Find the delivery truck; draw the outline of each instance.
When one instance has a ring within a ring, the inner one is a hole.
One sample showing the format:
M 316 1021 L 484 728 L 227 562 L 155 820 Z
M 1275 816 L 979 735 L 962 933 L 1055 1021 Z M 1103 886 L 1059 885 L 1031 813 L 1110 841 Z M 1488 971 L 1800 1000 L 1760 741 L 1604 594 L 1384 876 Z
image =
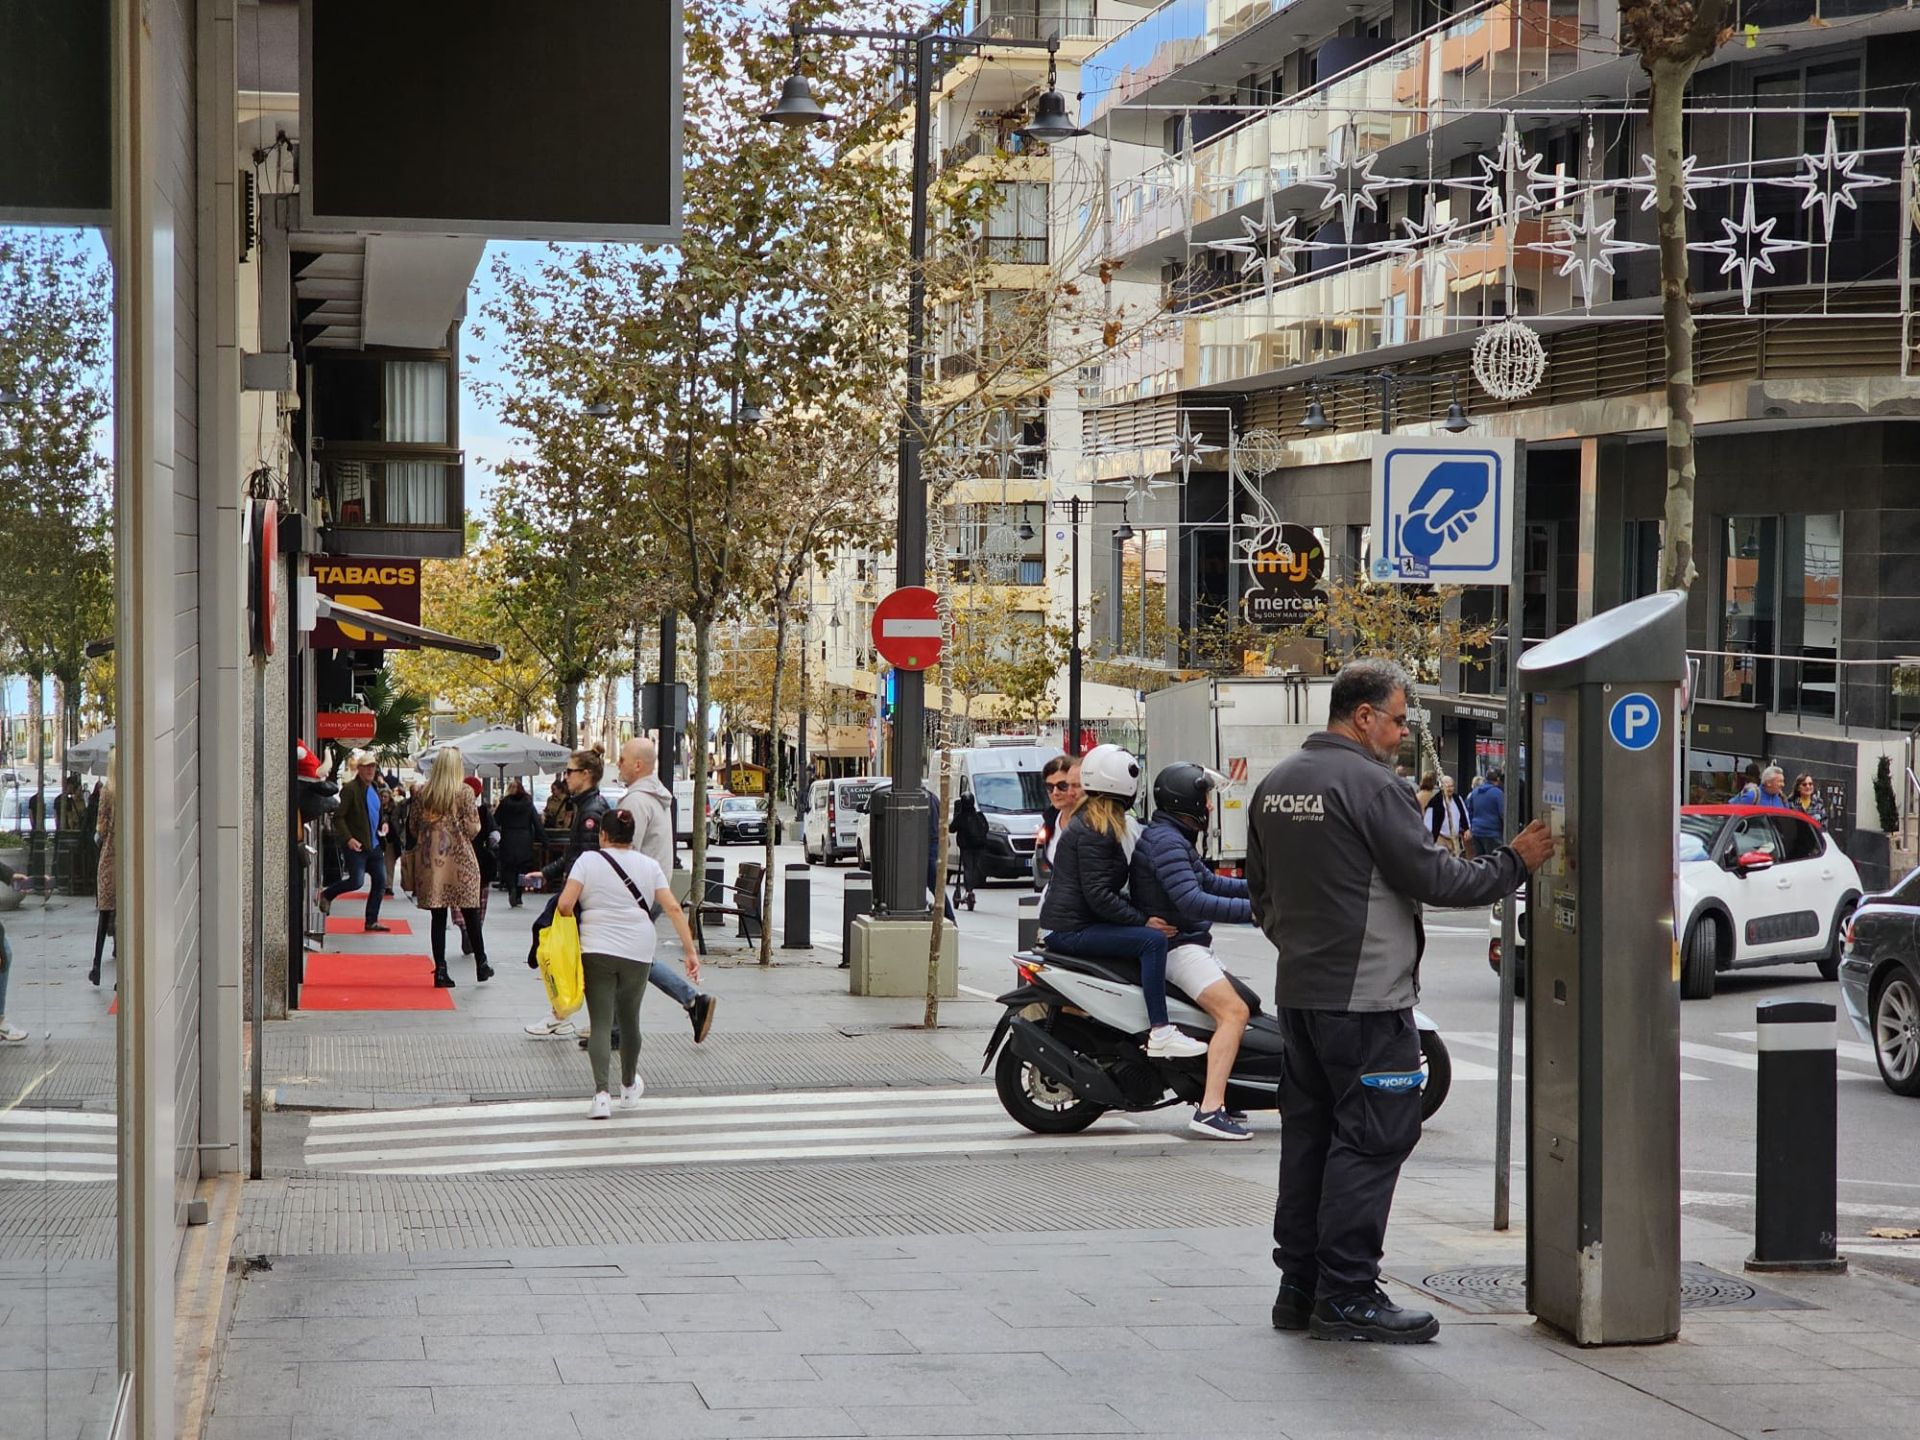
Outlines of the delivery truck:
M 1254 788 L 1273 766 L 1326 726 L 1332 678 L 1291 673 L 1279 676 L 1211 678 L 1174 685 L 1148 695 L 1145 702 L 1147 779 L 1169 764 L 1190 760 L 1221 772 L 1233 783 L 1214 806 L 1214 820 L 1206 851 L 1225 873 L 1239 873 L 1247 852 L 1248 806 Z

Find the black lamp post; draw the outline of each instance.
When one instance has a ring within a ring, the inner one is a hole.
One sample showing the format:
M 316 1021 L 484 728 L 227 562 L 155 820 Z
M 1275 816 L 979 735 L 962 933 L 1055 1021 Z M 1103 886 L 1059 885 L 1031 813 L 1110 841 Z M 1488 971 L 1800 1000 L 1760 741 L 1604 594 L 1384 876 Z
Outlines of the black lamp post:
M 931 106 L 936 64 L 986 48 L 1044 49 L 1054 57 L 1060 45 L 1057 32 L 1045 40 L 977 39 L 938 29 L 908 31 L 815 25 L 793 27 L 794 66 L 777 103 L 761 117 L 768 122 L 795 129 L 831 118 L 814 98 L 801 68 L 803 38 L 810 36 L 863 40 L 911 48 L 913 123 L 909 240 L 907 384 L 898 445 L 897 586 L 921 586 L 926 579 L 927 494 L 920 463 L 924 442 L 923 381 L 925 366 L 926 253 L 928 194 L 931 175 Z M 886 835 L 874 854 L 874 902 L 876 915 L 897 918 L 924 918 L 928 913 L 925 862 L 933 817 L 925 789 L 925 682 L 923 672 L 897 670 L 891 788 L 882 793 L 875 819 Z M 1033 122 L 1020 134 L 1041 144 L 1086 133 L 1072 126 L 1065 98 L 1058 91 L 1054 62 L 1050 58 L 1048 90 L 1039 98 Z
M 1077 495 L 1046 502 L 1049 508 L 1065 509 L 1070 529 L 1071 623 L 1068 674 L 1068 715 L 1064 749 L 1070 755 L 1079 755 L 1082 734 L 1081 705 L 1083 654 L 1081 635 L 1080 531 L 1082 516 L 1102 505 L 1121 505 L 1122 521 L 1112 532 L 1114 539 L 1123 542 L 1133 538 L 1134 531 L 1125 518 L 1126 501 L 1084 498 Z M 1022 524 L 1022 539 L 1031 538 L 1031 526 Z

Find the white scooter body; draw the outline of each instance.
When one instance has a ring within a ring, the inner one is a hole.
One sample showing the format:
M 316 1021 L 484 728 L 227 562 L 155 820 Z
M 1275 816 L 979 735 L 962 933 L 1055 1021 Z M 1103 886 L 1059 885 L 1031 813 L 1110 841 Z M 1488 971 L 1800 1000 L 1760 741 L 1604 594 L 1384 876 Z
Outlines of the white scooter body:
M 1150 1029 L 1142 986 L 1124 984 L 1099 976 L 1044 962 L 1045 983 L 1098 1021 L 1125 1034 L 1144 1034 Z M 1169 1021 L 1183 1028 L 1210 1033 L 1216 1026 L 1213 1018 L 1170 988 L 1167 999 Z M 1435 1023 L 1417 1008 L 1413 1011 L 1417 1029 L 1436 1032 Z

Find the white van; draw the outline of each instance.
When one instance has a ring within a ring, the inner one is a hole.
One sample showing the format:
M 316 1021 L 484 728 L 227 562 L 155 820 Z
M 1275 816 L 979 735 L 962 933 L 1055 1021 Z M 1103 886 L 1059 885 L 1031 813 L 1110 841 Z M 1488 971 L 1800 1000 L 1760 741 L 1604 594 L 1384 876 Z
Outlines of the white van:
M 872 792 L 881 782 L 871 777 L 844 777 L 815 781 L 810 788 L 803 832 L 803 856 L 810 863 L 837 864 L 840 859 L 857 855 L 857 822 Z
M 991 740 L 951 751 L 951 793 L 954 798 L 970 793 L 988 823 L 990 841 L 982 873 L 988 878 L 1031 879 L 1036 832 L 1052 811 L 1045 792 L 1042 768 L 1061 751 L 1020 738 L 1003 742 Z M 943 754 L 936 752 L 930 757 L 928 787 L 937 795 Z M 957 847 L 949 845 L 949 878 L 959 873 L 960 865 Z

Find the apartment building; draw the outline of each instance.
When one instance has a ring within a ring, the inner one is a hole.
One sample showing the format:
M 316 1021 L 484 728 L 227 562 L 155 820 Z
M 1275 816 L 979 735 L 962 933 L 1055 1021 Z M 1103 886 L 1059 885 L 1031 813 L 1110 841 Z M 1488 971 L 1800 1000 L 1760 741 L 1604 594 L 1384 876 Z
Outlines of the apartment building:
M 1619 44 L 1617 8 L 1600 0 L 1300 0 L 1239 5 L 1174 0 L 1091 53 L 1082 69 L 1083 117 L 1105 151 L 1105 201 L 1085 218 L 1102 274 L 1159 293 L 1166 320 L 1107 358 L 1085 423 L 1082 483 L 1134 481 L 1141 496 L 1135 543 L 1164 549 L 1170 663 L 1193 632 L 1240 615 L 1253 579 L 1237 541 L 1249 519 L 1310 527 L 1340 578 L 1365 576 L 1375 543 L 1368 515 L 1373 434 L 1436 431 L 1457 403 L 1474 433 L 1527 441 L 1523 587 L 1513 603 L 1524 644 L 1657 586 L 1665 488 L 1663 372 L 1644 72 Z M 1875 762 L 1893 752 L 1897 776 L 1917 704 L 1893 680 L 1898 655 L 1920 649 L 1920 391 L 1912 377 L 1910 78 L 1920 54 L 1912 12 L 1882 0 L 1749 0 L 1732 8 L 1733 37 L 1695 76 L 1686 119 L 1688 222 L 1698 333 L 1698 486 L 1688 640 L 1697 662 L 1689 793 L 1714 796 L 1752 759 L 1812 771 L 1838 800 L 1850 846 L 1868 867 L 1886 860 L 1870 791 Z M 1490 665 L 1447 665 L 1440 694 L 1426 698 L 1447 767 L 1465 777 L 1505 757 L 1498 655 Z M 1505 590 L 1465 591 L 1463 612 L 1504 624 Z M 1508 321 L 1501 337 L 1529 374 L 1502 373 L 1484 335 Z M 1119 575 L 1135 562 L 1118 546 L 1098 562 Z M 1095 622 L 1115 631 L 1128 622 L 1112 607 Z

